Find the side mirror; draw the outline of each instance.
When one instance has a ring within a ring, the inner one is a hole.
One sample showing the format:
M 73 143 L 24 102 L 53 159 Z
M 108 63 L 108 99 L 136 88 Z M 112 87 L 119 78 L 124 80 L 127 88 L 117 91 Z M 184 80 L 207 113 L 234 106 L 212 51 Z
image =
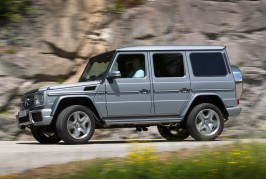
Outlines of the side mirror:
M 110 79 L 119 78 L 121 77 L 121 75 L 120 71 L 111 71 L 108 73 L 108 77 L 106 78 Z

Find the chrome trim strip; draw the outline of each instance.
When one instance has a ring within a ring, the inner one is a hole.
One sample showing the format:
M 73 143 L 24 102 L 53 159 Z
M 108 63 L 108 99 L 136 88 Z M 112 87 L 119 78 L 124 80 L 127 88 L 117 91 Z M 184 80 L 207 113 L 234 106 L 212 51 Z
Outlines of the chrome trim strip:
M 108 92 L 108 91 L 105 93 L 110 94 L 114 94 L 121 93 L 119 94 L 123 93 L 121 94 L 130 93 L 128 94 L 136 93 L 134 94 L 139 93 L 141 92 L 139 91 L 122 91 L 115 93 L 117 92 Z M 148 91 L 147 93 L 149 93 Z
M 151 103 L 151 101 L 117 101 L 115 102 L 107 102 L 105 103 L 110 104 L 121 103 L 119 104 L 123 103 L 121 104 L 125 103 L 127 104 L 130 103 Z
M 238 100 L 236 98 L 222 98 L 223 101 L 229 101 Z
M 69 91 L 64 91 L 60 92 L 47 92 L 48 97 L 49 96 L 53 96 L 68 95 L 82 95 L 86 94 L 84 95 L 89 94 L 94 94 L 97 92 L 93 91 L 71 91 L 73 92 Z
M 106 92 L 105 91 L 101 92 L 103 91 L 98 91 L 97 94 L 106 94 Z
M 184 102 L 189 100 L 155 100 L 153 101 L 156 102 L 169 102 L 173 101 L 171 102 L 182 101 L 182 102 L 185 101 Z
M 169 92 L 179 93 L 181 91 L 179 90 L 163 90 L 157 91 L 155 90 L 152 92 L 157 93 L 171 93 Z
M 196 92 L 200 92 L 213 91 L 234 91 L 234 89 L 197 89 L 192 91 Z

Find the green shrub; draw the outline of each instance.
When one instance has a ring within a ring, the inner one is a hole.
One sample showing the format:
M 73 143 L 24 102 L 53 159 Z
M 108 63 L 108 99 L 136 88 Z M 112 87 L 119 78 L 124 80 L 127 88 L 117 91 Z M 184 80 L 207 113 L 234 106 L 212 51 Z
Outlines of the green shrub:
M 118 13 L 122 13 L 125 7 L 127 7 L 139 5 L 143 4 L 146 0 L 114 0 L 114 1 L 112 5 L 112 11 Z
M 185 151 L 184 149 L 182 154 L 181 151 L 177 154 L 173 154 L 162 160 L 162 155 L 159 160 L 155 157 L 159 154 L 155 154 L 153 148 L 134 148 L 125 159 L 99 159 L 98 162 L 91 164 L 86 168 L 70 176 L 62 176 L 62 178 L 87 178 L 94 179 L 106 178 L 110 179 L 114 178 L 141 179 L 143 178 L 148 179 L 158 179 L 163 178 L 172 179 L 208 178 L 227 179 L 247 179 L 266 178 L 266 151 L 265 153 L 266 144 L 249 143 L 247 144 L 239 144 L 229 145 L 225 147 L 217 147 L 212 149 L 204 148 L 198 149 L 191 153 Z M 183 153 L 188 156 L 187 157 L 183 157 Z
M 33 8 L 31 6 L 31 0 L 0 0 L 0 19 L 4 21 L 5 22 L 18 22 L 22 20 L 23 15 L 31 13 L 33 10 Z

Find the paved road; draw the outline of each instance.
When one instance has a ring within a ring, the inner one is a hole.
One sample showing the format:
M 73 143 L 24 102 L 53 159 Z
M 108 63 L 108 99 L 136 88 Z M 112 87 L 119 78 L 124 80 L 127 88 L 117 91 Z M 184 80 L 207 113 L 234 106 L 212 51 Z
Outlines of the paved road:
M 32 141 L 0 141 L 0 175 L 19 172 L 23 171 L 27 169 L 40 167 L 51 164 L 58 164 L 73 161 L 85 160 L 100 157 L 121 157 L 126 156 L 128 152 L 132 149 L 133 145 L 124 139 L 123 141 L 91 141 L 87 144 L 81 145 L 65 145 L 61 143 L 54 145 L 45 145 Z M 202 146 L 216 146 L 233 143 L 235 141 L 223 141 L 201 142 L 192 141 L 174 142 L 168 142 L 164 140 L 146 140 L 137 145 L 144 146 L 152 146 L 155 150 L 160 152 L 165 151 L 172 151 L 183 150 L 187 148 L 194 148 Z M 240 140 L 243 142 L 257 141 L 260 142 L 266 142 L 266 139 L 254 139 L 252 140 Z

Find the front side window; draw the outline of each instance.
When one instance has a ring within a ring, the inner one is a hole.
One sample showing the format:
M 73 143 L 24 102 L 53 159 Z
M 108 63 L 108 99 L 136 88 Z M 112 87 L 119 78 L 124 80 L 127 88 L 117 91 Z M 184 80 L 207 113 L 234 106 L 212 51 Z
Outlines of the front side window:
M 168 54 L 154 54 L 153 57 L 154 71 L 155 77 L 161 78 L 162 77 L 183 77 L 185 74 L 184 66 L 183 61 L 183 55 L 179 53 L 170 53 Z
M 115 52 L 113 51 L 112 51 L 93 57 L 90 59 L 88 64 L 84 70 L 83 73 L 80 78 L 79 82 L 89 81 L 100 80 L 103 78 L 107 70 L 111 60 Z
M 215 77 L 220 76 L 226 76 L 227 74 L 227 72 L 224 59 L 222 54 L 217 52 L 212 52 L 214 53 L 209 52 L 211 53 L 191 53 L 190 55 L 190 59 L 193 72 L 194 76 L 199 77 L 207 77 L 211 76 Z
M 112 71 L 120 71 L 121 75 L 121 78 L 144 78 L 145 76 L 145 56 L 142 54 L 119 54 L 119 55 L 112 68 Z

